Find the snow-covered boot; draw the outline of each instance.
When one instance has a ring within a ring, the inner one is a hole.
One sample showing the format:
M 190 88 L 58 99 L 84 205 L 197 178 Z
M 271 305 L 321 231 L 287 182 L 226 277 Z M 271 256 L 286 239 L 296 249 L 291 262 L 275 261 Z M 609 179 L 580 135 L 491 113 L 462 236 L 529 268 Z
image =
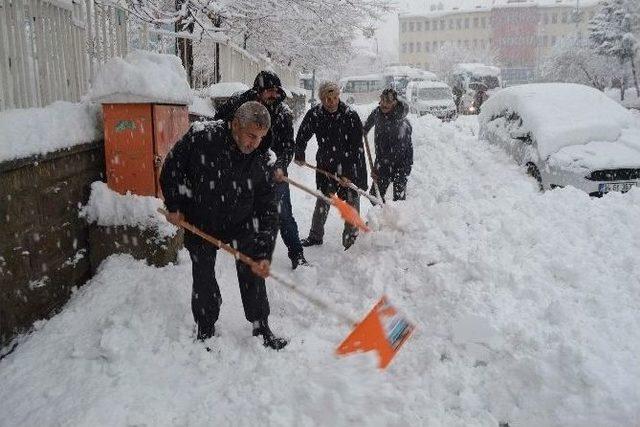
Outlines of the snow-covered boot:
M 266 320 L 259 321 L 253 322 L 253 336 L 263 336 L 263 346 L 271 348 L 275 350 L 279 350 L 285 347 L 289 342 L 285 339 L 276 337 L 270 329 Z
M 292 268 L 294 270 L 299 266 L 309 266 L 309 264 L 302 253 L 291 256 Z
M 215 326 L 213 325 L 210 326 L 198 325 L 197 332 L 197 340 L 201 341 L 205 341 L 207 339 L 212 338 L 215 334 Z

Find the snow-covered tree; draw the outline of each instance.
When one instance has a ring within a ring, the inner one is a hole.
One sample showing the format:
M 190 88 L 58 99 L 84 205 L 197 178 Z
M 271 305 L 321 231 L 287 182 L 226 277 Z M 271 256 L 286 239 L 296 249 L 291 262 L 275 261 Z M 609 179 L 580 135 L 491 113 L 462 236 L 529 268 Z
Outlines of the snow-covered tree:
M 640 2 L 636 0 L 604 0 L 599 11 L 590 22 L 589 35 L 590 40 L 599 54 L 616 58 L 622 66 L 630 65 L 637 94 L 640 96 L 640 88 L 638 83 L 635 59 L 640 48 L 640 42 L 637 37 L 640 30 Z M 624 100 L 625 80 L 621 85 L 621 96 Z
M 244 0 L 178 0 L 175 7 L 168 6 L 166 0 L 127 0 L 138 17 L 142 17 L 150 22 L 178 22 L 182 28 L 195 27 L 197 33 L 201 32 L 206 37 L 227 37 L 254 53 L 263 54 L 282 64 L 311 68 L 321 66 L 331 66 L 344 61 L 353 53 L 351 42 L 356 31 L 362 31 L 367 23 L 378 19 L 391 8 L 390 3 L 384 0 L 274 0 L 266 1 Z
M 621 66 L 607 57 L 597 53 L 594 48 L 587 40 L 573 37 L 567 37 L 559 41 L 554 47 L 542 66 L 541 77 L 543 81 L 567 82 L 585 84 L 596 88 L 602 91 L 610 85 L 612 76 L 621 76 Z

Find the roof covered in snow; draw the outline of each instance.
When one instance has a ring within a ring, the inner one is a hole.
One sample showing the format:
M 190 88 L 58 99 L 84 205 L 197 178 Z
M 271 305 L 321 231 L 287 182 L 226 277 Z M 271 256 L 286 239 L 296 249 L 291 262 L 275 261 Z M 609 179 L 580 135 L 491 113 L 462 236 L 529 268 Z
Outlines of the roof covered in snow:
M 345 82 L 349 80 L 383 80 L 383 75 L 381 74 L 367 74 L 365 75 L 346 76 L 340 79 L 340 82 Z
M 179 58 L 175 55 L 163 54 L 137 50 L 130 53 L 124 58 L 113 58 L 103 65 L 91 86 L 88 96 L 93 101 L 103 103 L 128 103 L 149 102 L 179 104 L 190 104 L 192 100 L 192 92 L 186 77 L 186 72 Z
M 491 66 L 480 63 L 461 63 L 456 65 L 454 69 L 454 73 L 469 73 L 473 75 L 482 76 L 494 76 L 499 77 L 501 73 L 500 67 Z
M 415 85 L 416 88 L 449 88 L 449 86 L 447 83 L 439 81 L 417 81 L 415 82 L 410 82 L 410 84 Z
M 576 4 L 576 0 L 445 0 L 435 1 L 431 0 L 426 3 L 419 4 L 414 6 L 400 14 L 400 18 L 423 17 L 434 17 L 458 13 L 463 13 L 489 11 L 500 8 L 533 7 L 568 7 L 575 8 Z M 594 6 L 598 4 L 599 0 L 580 0 L 579 4 L 581 8 Z
M 530 133 L 537 143 L 540 156 L 544 158 L 566 146 L 586 144 L 594 141 L 611 142 L 619 139 L 624 128 L 632 127 L 634 122 L 631 113 L 598 90 L 583 85 L 560 83 L 543 83 L 514 86 L 498 91 L 483 104 L 479 120 L 484 124 L 492 118 L 507 112 L 517 113 L 522 120 L 522 128 Z
M 212 98 L 223 97 L 229 97 L 236 93 L 243 92 L 251 88 L 249 86 L 241 82 L 223 82 L 221 83 L 213 84 L 202 91 L 202 93 Z

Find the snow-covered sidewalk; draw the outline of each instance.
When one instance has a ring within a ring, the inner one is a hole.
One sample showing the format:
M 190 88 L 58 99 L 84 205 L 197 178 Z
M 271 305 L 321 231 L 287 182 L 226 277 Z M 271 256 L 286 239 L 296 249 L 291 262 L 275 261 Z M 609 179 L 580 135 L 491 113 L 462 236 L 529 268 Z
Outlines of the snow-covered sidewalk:
M 455 123 L 442 124 L 432 117 L 413 118 L 415 162 L 408 189 L 408 201 L 378 210 L 361 201 L 375 231 L 363 236 L 345 253 L 340 244 L 341 223 L 334 212 L 328 219 L 324 245 L 305 252 L 313 267 L 290 272 L 285 246 L 279 240 L 273 268 L 291 275 L 291 279 L 356 317 L 362 317 L 384 292 L 418 327 L 387 371 L 378 371 L 372 354 L 337 358 L 333 350 L 349 331 L 334 318 L 275 284 L 268 281 L 272 328 L 292 340 L 281 353 L 266 349 L 251 334 L 242 312 L 233 260 L 221 253 L 217 267 L 224 302 L 213 354 L 194 343 L 190 307 L 190 262 L 185 253 L 178 265 L 157 269 L 120 255 L 106 261 L 97 276 L 77 292 L 63 312 L 43 324 L 0 364 L 0 426 L 57 425 L 434 425 L 497 426 L 500 421 L 519 426 L 571 426 L 638 425 L 640 421 L 640 211 L 640 189 L 596 199 L 570 188 L 538 194 L 535 182 L 499 151 L 476 139 L 476 117 L 462 117 Z M 294 212 L 303 238 L 308 232 L 314 199 L 292 189 Z M 290 174 L 313 186 L 315 175 L 292 164 Z

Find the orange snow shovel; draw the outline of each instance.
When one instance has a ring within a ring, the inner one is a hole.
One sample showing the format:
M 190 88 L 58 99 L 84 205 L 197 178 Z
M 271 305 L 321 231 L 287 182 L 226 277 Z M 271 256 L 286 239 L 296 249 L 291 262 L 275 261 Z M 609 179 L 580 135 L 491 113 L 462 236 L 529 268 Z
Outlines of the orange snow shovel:
M 355 352 L 377 351 L 379 358 L 379 368 L 383 369 L 387 367 L 393 358 L 415 329 L 414 325 L 407 321 L 389 302 L 386 296 L 383 296 L 361 322 L 357 324 L 351 333 L 339 346 L 336 351 L 340 356 Z
M 332 194 L 330 198 L 319 192 L 312 189 L 285 176 L 281 178 L 286 182 L 318 198 L 335 207 L 339 212 L 341 216 L 346 222 L 359 229 L 365 232 L 371 231 L 368 227 L 357 211 L 343 200 L 339 198 L 336 194 Z
M 355 352 L 377 351 L 379 356 L 379 366 L 382 370 L 387 367 L 395 355 L 414 330 L 414 326 L 404 319 L 388 301 L 387 296 L 382 297 L 362 321 L 358 322 L 349 315 L 336 308 L 334 304 L 328 303 L 279 276 L 270 269 L 265 273 L 265 277 L 270 277 L 276 282 L 286 287 L 316 306 L 336 316 L 343 323 L 354 328 L 350 334 L 340 345 L 336 351 L 340 356 Z M 237 259 L 251 267 L 255 267 L 259 263 L 231 246 L 199 229 L 186 221 L 180 221 L 179 225 L 184 228 L 232 255 Z M 165 209 L 159 208 L 158 211 L 166 217 L 168 213 Z
M 349 188 L 368 199 L 375 205 L 379 205 L 383 204 L 382 200 L 368 193 L 364 190 L 357 186 L 351 181 L 348 178 L 331 173 L 306 162 L 304 162 L 303 165 L 312 169 L 325 176 L 338 182 L 342 186 Z

